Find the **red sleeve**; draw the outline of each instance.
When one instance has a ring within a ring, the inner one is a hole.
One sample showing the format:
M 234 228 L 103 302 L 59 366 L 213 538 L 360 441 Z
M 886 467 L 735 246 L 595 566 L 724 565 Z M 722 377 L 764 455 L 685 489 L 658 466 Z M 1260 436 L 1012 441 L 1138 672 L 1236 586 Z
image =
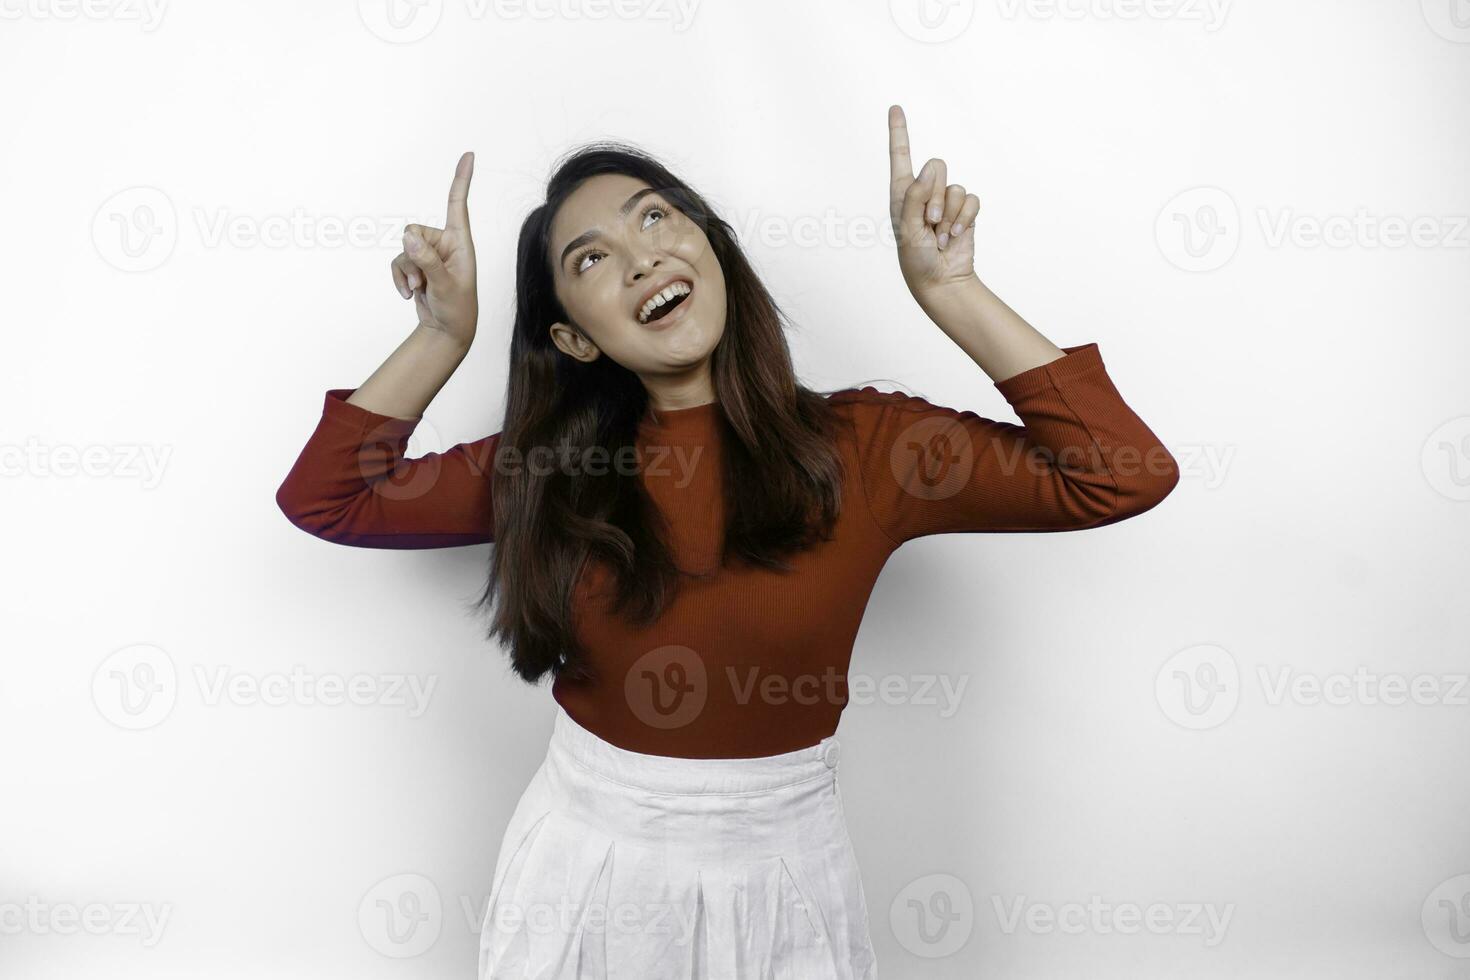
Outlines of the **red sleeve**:
M 327 390 L 321 418 L 295 463 L 276 493 L 277 504 L 292 524 L 323 540 L 357 547 L 407 549 L 452 547 L 493 542 L 494 527 L 490 476 L 500 433 L 414 459 L 403 459 L 408 439 L 420 420 L 380 415 L 345 401 L 355 389 Z
M 951 532 L 1065 531 L 1101 526 L 1143 513 L 1162 501 L 1180 480 L 1176 460 L 1122 398 L 1109 378 L 1096 343 L 1064 348 L 1064 356 L 994 384 L 1022 421 L 1017 425 L 934 404 L 914 395 L 881 392 L 870 386 L 851 392 L 864 490 L 873 517 L 895 546 L 922 535 Z

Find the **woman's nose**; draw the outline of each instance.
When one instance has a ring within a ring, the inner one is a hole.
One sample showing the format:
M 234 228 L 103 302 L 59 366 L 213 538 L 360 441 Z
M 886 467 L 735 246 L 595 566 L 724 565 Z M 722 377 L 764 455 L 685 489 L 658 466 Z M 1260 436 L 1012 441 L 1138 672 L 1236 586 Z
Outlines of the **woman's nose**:
M 652 275 L 658 270 L 661 260 L 657 255 L 647 254 L 640 258 L 635 258 L 630 267 L 629 282 L 633 283 Z

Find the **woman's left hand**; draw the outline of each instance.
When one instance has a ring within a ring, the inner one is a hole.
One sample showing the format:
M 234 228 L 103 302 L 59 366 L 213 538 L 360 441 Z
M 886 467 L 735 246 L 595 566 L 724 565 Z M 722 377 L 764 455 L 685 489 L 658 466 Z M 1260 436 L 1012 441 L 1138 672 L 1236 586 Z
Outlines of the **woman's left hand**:
M 948 286 L 977 280 L 974 268 L 974 221 L 979 209 L 979 199 L 959 184 L 946 184 L 947 172 L 943 159 L 930 158 L 916 179 L 912 168 L 906 119 L 900 106 L 894 104 L 888 110 L 889 144 L 891 169 L 890 208 L 901 272 L 914 298 L 923 306 L 941 295 Z

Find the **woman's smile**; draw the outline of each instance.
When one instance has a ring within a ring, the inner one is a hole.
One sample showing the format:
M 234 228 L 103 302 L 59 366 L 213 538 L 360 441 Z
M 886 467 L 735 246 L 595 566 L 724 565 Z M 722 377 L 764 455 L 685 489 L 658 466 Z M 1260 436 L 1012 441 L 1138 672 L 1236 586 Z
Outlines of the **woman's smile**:
M 695 287 L 687 276 L 674 276 L 666 284 L 652 289 L 641 303 L 635 317 L 642 327 L 653 330 L 663 330 L 684 317 L 686 309 L 694 302 Z

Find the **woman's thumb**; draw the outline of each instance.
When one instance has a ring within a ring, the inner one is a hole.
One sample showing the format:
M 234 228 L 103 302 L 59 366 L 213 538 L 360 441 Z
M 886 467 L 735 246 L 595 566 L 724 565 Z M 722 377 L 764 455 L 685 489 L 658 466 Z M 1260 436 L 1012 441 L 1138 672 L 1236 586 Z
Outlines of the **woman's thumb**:
M 404 233 L 405 252 L 414 263 L 422 269 L 429 282 L 440 282 L 447 273 L 435 249 L 424 239 L 412 230 Z

